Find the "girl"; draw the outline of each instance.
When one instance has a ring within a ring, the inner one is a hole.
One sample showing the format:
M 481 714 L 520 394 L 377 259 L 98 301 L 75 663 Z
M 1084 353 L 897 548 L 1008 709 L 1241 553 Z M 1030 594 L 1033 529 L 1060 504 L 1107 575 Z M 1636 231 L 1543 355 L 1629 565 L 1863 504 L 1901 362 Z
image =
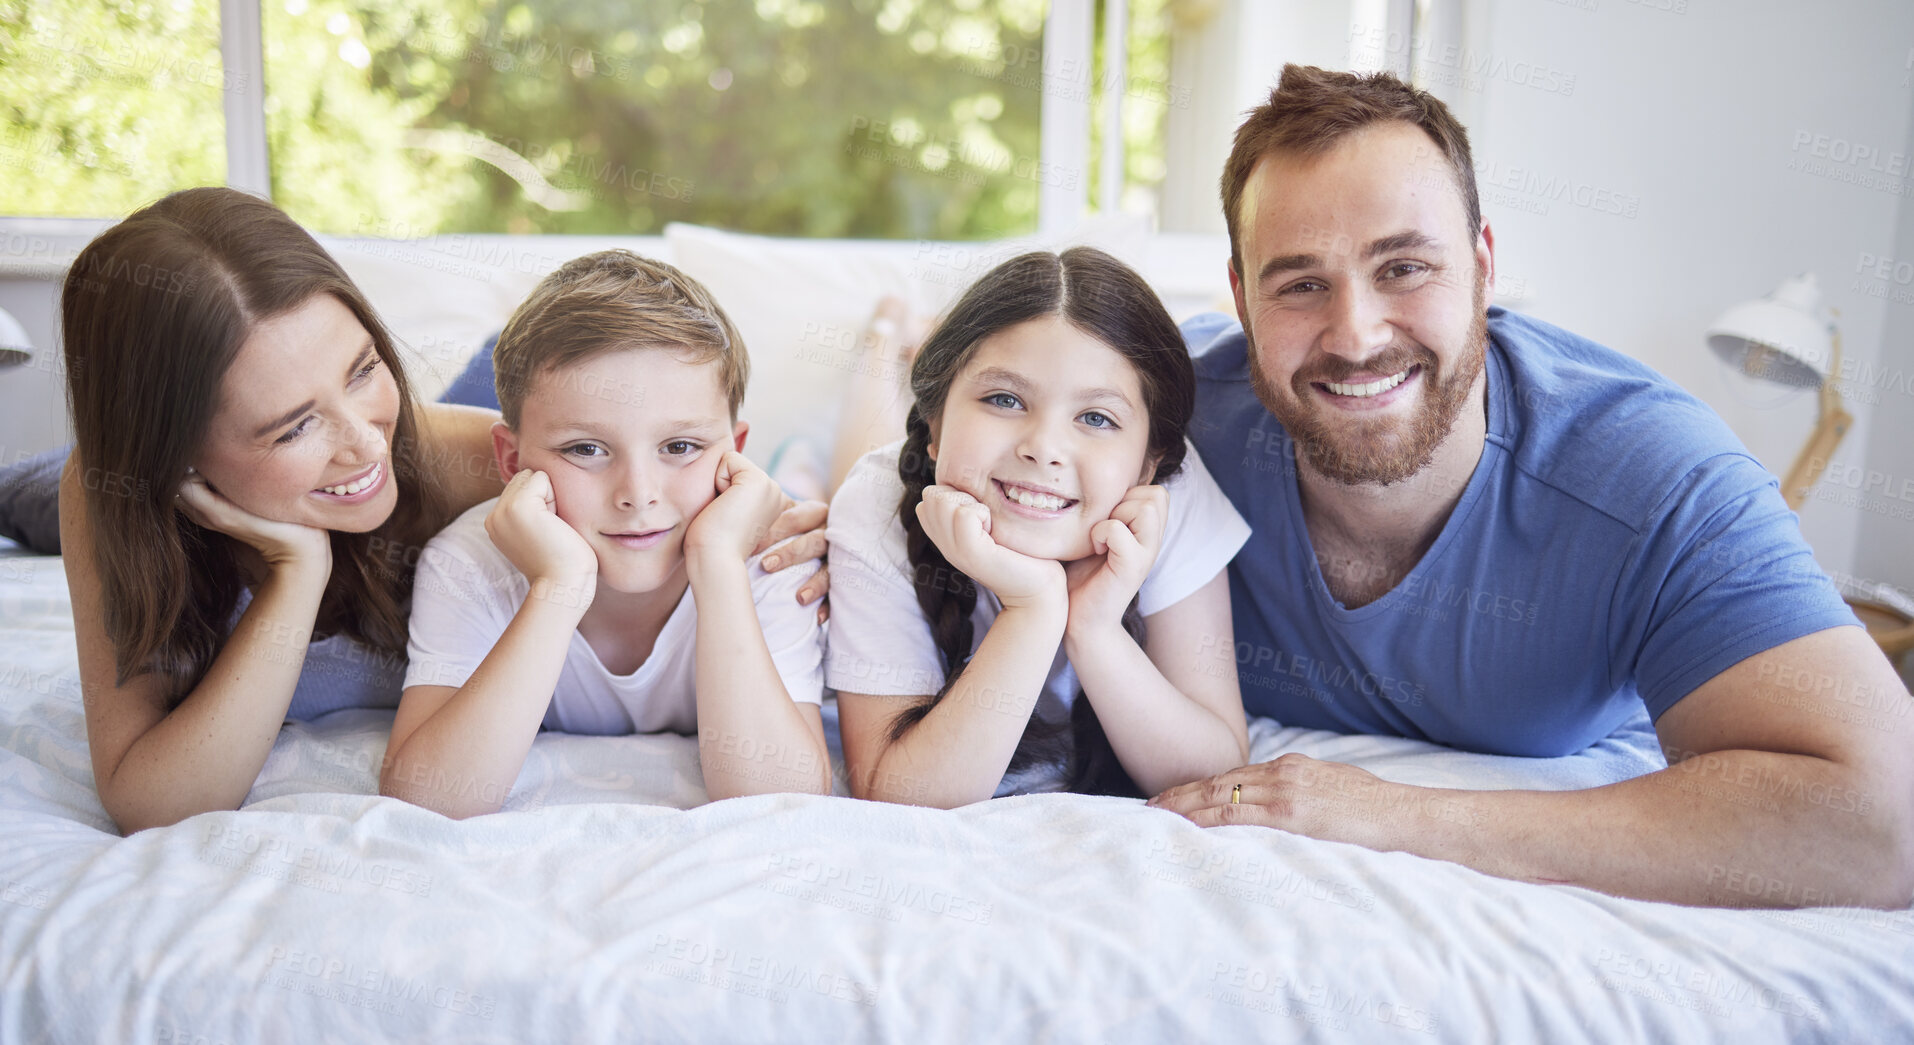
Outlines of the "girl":
M 828 531 L 836 578 L 826 677 L 836 691 L 849 784 L 857 797 L 951 807 L 1029 787 L 1036 772 L 1064 762 L 1069 789 L 1116 794 L 1152 793 L 1245 764 L 1248 733 L 1237 687 L 1226 566 L 1250 532 L 1183 439 L 1193 404 L 1194 376 L 1179 332 L 1150 288 L 1131 270 L 1099 250 L 1080 248 L 1012 258 L 970 287 L 923 345 L 913 365 L 906 439 L 861 458 L 832 502 Z
M 353 706 L 394 707 L 406 665 L 407 605 L 418 549 L 459 512 L 501 492 L 489 444 L 496 412 L 415 403 L 388 332 L 340 266 L 309 234 L 271 204 L 228 188 L 181 191 L 137 212 L 90 243 L 69 269 L 61 301 L 70 404 L 77 445 L 60 482 L 60 522 L 96 786 L 108 815 L 127 833 L 242 804 L 284 721 Z

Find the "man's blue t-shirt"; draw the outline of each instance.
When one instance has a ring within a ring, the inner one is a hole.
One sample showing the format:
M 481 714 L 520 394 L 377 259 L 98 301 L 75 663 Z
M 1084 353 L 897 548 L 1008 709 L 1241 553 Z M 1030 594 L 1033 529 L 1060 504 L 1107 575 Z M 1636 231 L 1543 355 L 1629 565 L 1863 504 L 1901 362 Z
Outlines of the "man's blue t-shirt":
M 1734 663 L 1794 638 L 1857 620 L 1817 565 L 1772 477 L 1706 405 L 1630 358 L 1535 319 L 1494 308 L 1489 311 L 1486 444 L 1479 463 L 1440 534 L 1411 571 L 1382 598 L 1352 610 L 1335 601 L 1323 579 L 1304 524 L 1290 437 L 1250 390 L 1246 341 L 1235 319 L 1207 314 L 1183 325 L 1199 383 L 1190 434 L 1211 473 L 1255 532 L 1229 568 L 1239 673 L 1246 709 L 1293 726 L 1406 736 L 1485 753 L 1555 757 L 1581 750 L 1643 711 L 1654 717 Z

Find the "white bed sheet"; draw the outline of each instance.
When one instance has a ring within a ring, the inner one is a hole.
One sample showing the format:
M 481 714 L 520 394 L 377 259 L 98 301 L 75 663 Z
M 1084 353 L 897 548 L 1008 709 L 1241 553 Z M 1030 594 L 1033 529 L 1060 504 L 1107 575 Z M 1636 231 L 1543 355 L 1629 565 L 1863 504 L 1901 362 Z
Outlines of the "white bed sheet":
M 943 812 L 820 797 L 770 796 L 705 804 L 691 739 L 540 737 L 505 813 L 460 823 L 375 795 L 389 713 L 347 712 L 286 728 L 245 807 L 122 839 L 113 833 L 90 782 L 65 582 L 59 559 L 0 556 L 0 1039 L 8 1042 L 823 1041 L 1891 1041 L 1914 1034 L 1914 914 L 1835 909 L 1786 912 L 1696 910 L 1495 879 L 1449 864 L 1245 827 L 1205 831 L 1129 800 L 1039 794 Z M 1255 722 L 1255 758 L 1292 750 L 1361 764 L 1387 778 L 1435 785 L 1577 787 L 1623 778 L 1653 766 L 1652 748 L 1613 740 L 1569 759 L 1529 760 L 1466 755 L 1404 740 L 1289 730 Z

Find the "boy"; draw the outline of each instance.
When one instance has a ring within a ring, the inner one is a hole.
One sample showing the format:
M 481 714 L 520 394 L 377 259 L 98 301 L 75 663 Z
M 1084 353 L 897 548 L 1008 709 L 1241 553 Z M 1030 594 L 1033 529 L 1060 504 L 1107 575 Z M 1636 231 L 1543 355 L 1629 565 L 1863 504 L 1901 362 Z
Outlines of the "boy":
M 668 265 L 614 249 L 575 259 L 545 278 L 508 321 L 494 353 L 502 420 L 493 429 L 495 454 L 508 484 L 498 499 L 473 507 L 428 543 L 420 558 L 413 595 L 407 677 L 382 774 L 381 791 L 456 818 L 497 810 L 509 794 L 539 726 L 576 733 L 697 732 L 706 789 L 712 798 L 782 791 L 830 792 L 830 768 L 820 716 L 822 678 L 819 624 L 793 597 L 805 570 L 766 574 L 751 553 L 784 501 L 776 484 L 740 454 L 749 425 L 736 420 L 749 362 L 732 323 L 700 284 Z

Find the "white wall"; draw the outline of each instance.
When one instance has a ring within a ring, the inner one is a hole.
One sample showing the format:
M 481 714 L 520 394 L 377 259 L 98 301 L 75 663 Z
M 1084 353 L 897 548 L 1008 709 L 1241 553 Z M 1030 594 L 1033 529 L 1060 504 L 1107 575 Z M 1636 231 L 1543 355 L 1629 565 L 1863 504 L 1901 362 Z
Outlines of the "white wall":
M 1185 5 L 1173 31 L 1170 80 L 1175 98 L 1188 97 L 1189 105 L 1171 108 L 1165 135 L 1167 169 L 1162 195 L 1161 228 L 1176 233 L 1226 233 L 1220 206 L 1219 178 L 1235 131 L 1245 111 L 1266 100 L 1285 62 L 1340 67 L 1347 63 L 1347 38 L 1351 18 L 1347 0 L 1224 0 Z M 1217 278 L 1227 279 L 1219 262 Z
M 1776 392 L 1731 372 L 1704 348 L 1703 331 L 1727 305 L 1766 293 L 1790 273 L 1814 270 L 1841 317 L 1845 352 L 1862 370 L 1909 367 L 1910 311 L 1851 289 L 1858 256 L 1895 254 L 1897 222 L 1907 224 L 1901 195 L 1801 169 L 1810 159 L 1854 175 L 1867 168 L 1814 158 L 1814 138 L 1824 136 L 1830 153 L 1865 146 L 1884 159 L 1908 152 L 1914 52 L 1914 5 L 1889 0 L 1820 4 L 1759 0 L 1737 4 L 1697 0 L 1502 0 L 1490 3 L 1484 54 L 1471 57 L 1503 72 L 1484 79 L 1474 136 L 1486 214 L 1494 226 L 1502 275 L 1526 284 L 1526 310 L 1644 360 L 1715 407 L 1771 471 L 1786 471 L 1816 418 L 1813 394 Z M 1802 529 L 1828 570 L 1855 571 L 1859 533 L 1868 532 L 1867 571 L 1912 587 L 1907 555 L 1909 523 L 1887 526 L 1834 498 L 1840 483 L 1826 481 L 1802 511 Z M 1833 459 L 1829 475 L 1862 481 L 1871 461 L 1894 461 L 1900 475 L 1914 477 L 1907 436 L 1908 395 L 1849 395 L 1856 425 Z M 1548 179 L 1568 182 L 1590 205 L 1546 199 L 1534 190 Z M 1570 91 L 1518 83 L 1524 69 L 1542 69 L 1542 83 L 1574 81 Z M 1914 191 L 1914 172 L 1901 170 L 1890 185 Z M 1914 259 L 1914 243 L 1904 234 L 1901 252 Z M 1633 218 L 1603 211 L 1634 206 Z M 1883 343 L 1892 317 L 1899 335 Z M 1899 551 L 1877 547 L 1891 535 Z
M 55 335 L 58 325 L 58 283 L 48 278 L 0 278 L 0 306 L 21 322 L 34 349 L 34 357 L 21 367 L 0 370 L 0 467 L 5 467 L 70 439 L 66 422 L 64 372 Z
M 1845 273 L 1837 280 L 1845 287 L 1858 281 L 1867 291 L 1879 290 L 1888 295 L 1885 305 L 1884 336 L 1878 356 L 1882 363 L 1871 386 L 1877 402 L 1869 425 L 1855 433 L 1866 440 L 1868 449 L 1863 487 L 1874 474 L 1882 477 L 1879 486 L 1862 491 L 1854 570 L 1859 577 L 1893 585 L 1904 592 L 1914 593 L 1914 494 L 1908 491 L 1914 483 L 1914 202 L 1904 198 L 1893 239 L 1892 261 L 1886 279 L 1874 275 L 1872 265 L 1866 273 Z M 1914 163 L 1914 112 L 1911 112 L 1903 151 Z M 1914 682 L 1914 658 L 1909 658 L 1908 677 Z M 1908 59 L 1914 64 L 1914 49 Z

